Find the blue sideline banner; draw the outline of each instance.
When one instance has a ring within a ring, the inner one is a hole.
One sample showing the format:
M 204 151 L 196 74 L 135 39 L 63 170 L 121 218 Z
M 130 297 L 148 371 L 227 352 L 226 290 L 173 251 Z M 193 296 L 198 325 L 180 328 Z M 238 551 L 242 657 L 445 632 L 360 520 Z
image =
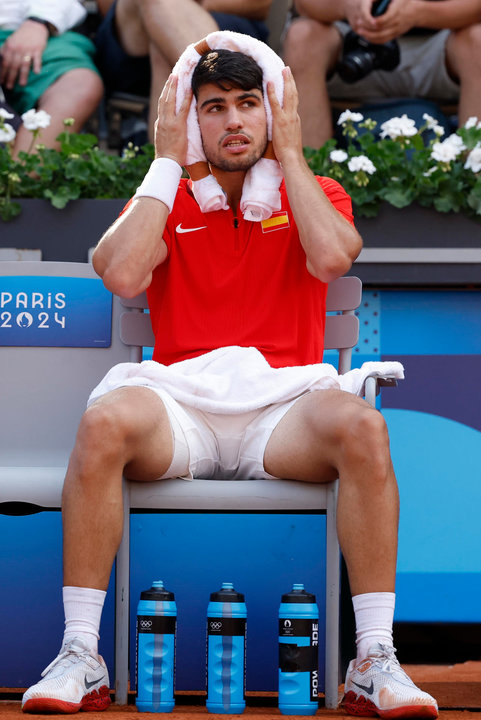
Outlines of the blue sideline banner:
M 110 347 L 111 341 L 112 295 L 104 286 L 101 279 L 46 276 L 1 276 L 0 281 L 0 346 L 61 347 Z

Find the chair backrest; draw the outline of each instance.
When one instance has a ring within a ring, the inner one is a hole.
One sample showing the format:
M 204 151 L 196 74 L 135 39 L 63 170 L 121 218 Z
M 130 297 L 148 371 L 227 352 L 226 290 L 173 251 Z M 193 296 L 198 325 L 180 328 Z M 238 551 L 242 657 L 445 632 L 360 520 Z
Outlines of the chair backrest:
M 65 466 L 74 443 L 77 427 L 91 390 L 115 363 L 131 360 L 132 350 L 121 342 L 118 328 L 120 313 L 125 311 L 105 288 L 91 266 L 86 263 L 19 261 L 0 262 L 0 424 L 0 466 L 47 467 Z

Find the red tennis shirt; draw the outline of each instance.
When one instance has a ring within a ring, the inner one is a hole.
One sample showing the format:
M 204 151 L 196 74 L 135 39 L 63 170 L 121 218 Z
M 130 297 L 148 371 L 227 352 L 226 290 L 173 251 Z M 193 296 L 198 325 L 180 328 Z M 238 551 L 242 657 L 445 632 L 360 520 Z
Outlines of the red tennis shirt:
M 168 248 L 168 257 L 154 270 L 152 282 L 147 291 L 153 329 L 156 338 L 153 359 L 167 365 L 203 354 L 217 348 L 234 345 L 257 348 L 272 367 L 305 365 L 322 361 L 327 285 L 312 276 L 306 268 L 306 256 L 302 248 L 283 182 L 281 186 L 281 210 L 264 222 L 250 222 L 234 215 L 231 209 L 203 214 L 193 196 L 188 180 L 182 180 L 163 235 Z M 317 178 L 328 199 L 344 217 L 353 224 L 353 218 L 350 198 L 338 183 L 328 178 Z

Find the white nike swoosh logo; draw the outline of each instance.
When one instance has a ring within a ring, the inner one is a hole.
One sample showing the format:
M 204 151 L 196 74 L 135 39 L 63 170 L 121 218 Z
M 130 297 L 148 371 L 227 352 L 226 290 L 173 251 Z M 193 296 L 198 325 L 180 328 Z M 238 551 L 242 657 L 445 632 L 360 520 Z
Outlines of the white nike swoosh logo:
M 206 226 L 191 228 L 182 228 L 182 224 L 180 222 L 176 228 L 176 232 L 180 234 L 183 233 L 187 233 L 205 229 L 208 227 Z

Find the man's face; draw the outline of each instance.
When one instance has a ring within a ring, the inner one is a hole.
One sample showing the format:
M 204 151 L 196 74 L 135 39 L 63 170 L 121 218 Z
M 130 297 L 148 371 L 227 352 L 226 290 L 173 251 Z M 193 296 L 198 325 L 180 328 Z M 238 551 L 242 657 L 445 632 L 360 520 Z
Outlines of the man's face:
M 200 87 L 197 100 L 197 110 L 204 151 L 207 159 L 213 166 L 228 172 L 245 171 L 251 167 L 263 156 L 267 143 L 267 126 L 266 115 L 262 93 L 257 88 L 246 91 L 236 87 L 226 91 L 213 84 L 207 84 Z

